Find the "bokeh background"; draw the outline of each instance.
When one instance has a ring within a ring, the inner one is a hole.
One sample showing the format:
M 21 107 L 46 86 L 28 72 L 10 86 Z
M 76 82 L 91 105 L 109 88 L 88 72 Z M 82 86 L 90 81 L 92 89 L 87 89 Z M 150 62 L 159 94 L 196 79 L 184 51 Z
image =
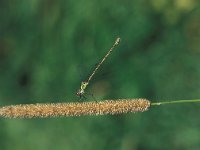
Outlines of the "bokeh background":
M 93 94 L 96 99 L 140 98 L 140 97 L 149 99 L 153 102 L 184 99 L 196 99 L 200 97 L 200 2 L 196 0 L 137 0 L 133 1 L 107 0 L 82 0 L 76 1 L 68 0 L 64 1 L 42 0 L 23 0 L 19 1 L 7 0 L 1 0 L 0 5 L 0 106 L 15 104 L 30 103 L 65 102 L 79 101 L 75 94 L 80 85 L 80 82 L 88 77 L 95 65 L 102 58 L 118 36 L 121 37 L 121 42 L 98 71 L 86 91 Z M 92 116 L 61 118 L 33 119 L 0 119 L 0 150 L 20 149 L 41 150 L 69 149 L 78 150 L 86 149 L 105 150 L 121 150 L 190 149 L 194 150 L 200 148 L 200 104 L 176 104 L 152 107 L 148 112 L 113 116 Z M 86 101 L 94 100 L 88 93 Z

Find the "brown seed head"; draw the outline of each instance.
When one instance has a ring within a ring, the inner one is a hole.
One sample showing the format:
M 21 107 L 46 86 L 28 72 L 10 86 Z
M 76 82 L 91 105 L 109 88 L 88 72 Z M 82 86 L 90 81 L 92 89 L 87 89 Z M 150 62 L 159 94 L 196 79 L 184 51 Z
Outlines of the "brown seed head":
M 0 116 L 4 117 L 13 118 L 23 118 L 42 117 L 51 117 L 68 116 L 72 116 L 93 115 L 104 115 L 108 114 L 112 115 L 131 112 L 142 112 L 147 110 L 150 106 L 150 101 L 149 101 L 145 99 L 121 99 L 117 100 L 107 100 L 96 102 L 86 102 L 66 103 L 62 103 L 40 104 L 25 104 L 15 105 L 5 106 L 0 108 Z

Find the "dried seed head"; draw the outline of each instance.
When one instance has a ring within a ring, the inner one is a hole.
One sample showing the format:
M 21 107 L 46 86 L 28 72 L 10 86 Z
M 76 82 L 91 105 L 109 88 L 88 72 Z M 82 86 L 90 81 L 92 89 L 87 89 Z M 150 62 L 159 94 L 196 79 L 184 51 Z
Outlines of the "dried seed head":
M 145 99 L 121 99 L 119 100 L 107 100 L 96 102 L 83 102 L 77 103 L 79 102 L 73 103 L 62 103 L 40 104 L 27 104 L 13 105 L 2 107 L 0 109 L 0 116 L 4 117 L 13 118 L 23 118 L 42 117 L 51 117 L 68 116 L 72 116 L 93 115 L 102 115 L 111 114 L 111 115 L 124 113 L 133 112 L 142 112 L 147 110 L 150 106 L 150 101 L 149 101 Z

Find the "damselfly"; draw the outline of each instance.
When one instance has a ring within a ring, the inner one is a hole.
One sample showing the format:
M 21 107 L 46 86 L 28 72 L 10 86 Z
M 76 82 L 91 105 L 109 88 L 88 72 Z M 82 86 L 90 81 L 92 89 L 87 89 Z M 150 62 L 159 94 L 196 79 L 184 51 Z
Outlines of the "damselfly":
M 120 43 L 120 38 L 118 37 L 115 41 L 111 48 L 109 50 L 99 63 L 97 65 L 89 77 L 86 81 L 82 81 L 81 84 L 80 88 L 76 94 L 76 95 L 80 97 L 80 100 L 83 96 L 84 97 L 85 90 L 87 86 L 91 80 L 93 76 L 94 76 L 96 72 L 103 63 L 107 58 L 115 47 L 116 46 Z

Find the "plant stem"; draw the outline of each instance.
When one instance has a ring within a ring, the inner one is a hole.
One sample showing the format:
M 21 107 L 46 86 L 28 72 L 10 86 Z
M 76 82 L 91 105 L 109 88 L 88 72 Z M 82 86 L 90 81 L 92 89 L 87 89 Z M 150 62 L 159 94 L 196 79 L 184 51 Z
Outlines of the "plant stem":
M 169 101 L 161 102 L 157 102 L 151 103 L 152 106 L 156 105 L 159 106 L 157 105 L 170 104 L 183 103 L 193 103 L 200 102 L 200 99 L 195 99 L 197 100 L 181 100 Z

